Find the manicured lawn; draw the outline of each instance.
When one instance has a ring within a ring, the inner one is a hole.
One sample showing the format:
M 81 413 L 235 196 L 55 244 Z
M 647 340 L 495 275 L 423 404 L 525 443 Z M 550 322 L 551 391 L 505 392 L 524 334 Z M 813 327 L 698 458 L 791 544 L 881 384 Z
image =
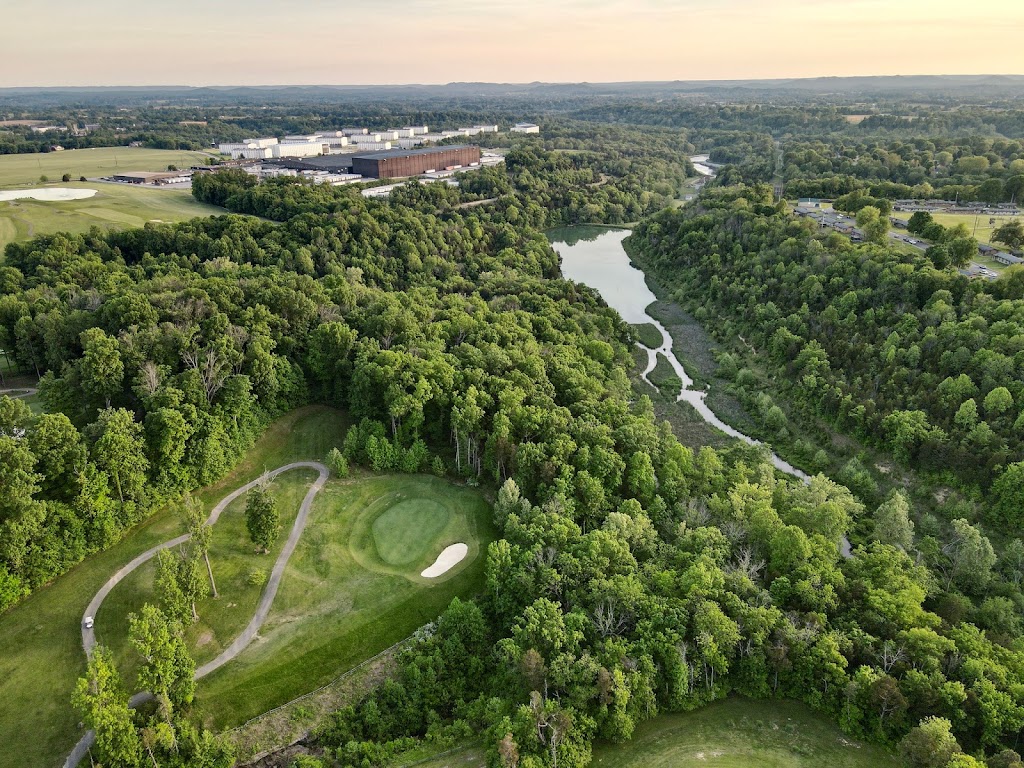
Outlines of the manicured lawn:
M 821 768 L 881 768 L 902 765 L 898 760 L 879 747 L 858 742 L 848 738 L 832 723 L 800 703 L 785 701 L 755 701 L 737 698 L 715 703 L 696 712 L 661 716 L 638 727 L 631 742 L 625 744 L 597 746 L 592 765 L 604 768 L 694 768 L 701 766 L 720 768 Z
M 166 510 L 151 517 L 111 549 L 90 558 L 0 617 L 0 743 L 9 746 L 0 750 L 0 768 L 20 768 L 24 766 L 57 766 L 80 737 L 79 719 L 69 704 L 76 679 L 85 669 L 80 630 L 81 615 L 92 596 L 112 573 L 139 553 L 180 532 L 180 521 Z M 343 440 L 346 422 L 342 413 L 321 406 L 296 410 L 275 421 L 242 462 L 225 479 L 199 493 L 205 504 L 214 503 L 234 488 L 258 476 L 266 469 L 300 459 L 320 459 Z
M 595 746 L 591 765 L 600 768 L 896 768 L 903 764 L 882 748 L 848 739 L 833 723 L 799 703 L 788 701 L 756 701 L 736 698 L 716 703 L 691 713 L 663 715 L 638 726 L 632 740 L 623 744 L 599 744 Z M 482 748 L 474 746 L 415 764 L 419 768 L 482 768 L 485 764 Z
M 483 587 L 486 544 L 494 538 L 490 507 L 479 492 L 430 476 L 397 475 L 379 476 L 362 475 L 345 480 L 331 479 L 315 501 L 307 527 L 289 563 L 270 614 L 257 640 L 237 658 L 198 683 L 197 702 L 207 724 L 217 729 L 230 728 L 331 681 L 350 668 L 390 646 L 437 617 L 454 597 L 470 597 Z M 406 540 L 416 537 L 421 555 L 404 565 L 388 564 L 380 558 L 374 538 L 374 522 L 398 504 L 405 508 L 389 522 L 414 526 Z M 418 575 L 450 543 L 465 541 L 470 548 L 466 559 L 447 574 L 431 581 Z M 425 511 L 440 507 L 444 514 L 427 513 L 435 521 L 420 528 L 411 514 L 417 507 Z M 225 592 L 218 604 L 234 599 Z M 214 606 L 200 606 L 201 617 Z
M 293 524 L 303 497 L 319 473 L 310 469 L 299 469 L 278 476 L 270 486 L 281 518 L 282 532 L 268 554 L 258 553 L 250 540 L 245 522 L 246 496 L 239 497 L 224 512 L 212 532 L 210 552 L 211 565 L 221 598 L 198 605 L 200 620 L 188 628 L 187 636 L 198 666 L 213 659 L 246 627 L 254 613 L 263 589 L 262 583 L 250 583 L 249 576 L 255 569 L 268 576 Z M 114 650 L 123 679 L 132 687 L 137 674 L 140 659 L 127 641 L 128 613 L 139 611 L 146 602 L 157 603 L 153 582 L 157 570 L 155 559 L 130 574 L 106 599 L 96 619 L 97 640 Z
M 386 563 L 393 566 L 407 566 L 430 554 L 431 560 L 436 554 L 436 539 L 452 517 L 445 506 L 427 499 L 418 498 L 398 502 L 377 517 L 371 526 L 373 542 L 380 557 Z
M 98 193 L 87 199 L 59 202 L 24 199 L 0 202 L 0 254 L 7 243 L 25 240 L 34 236 L 59 232 L 84 233 L 94 226 L 104 229 L 119 229 L 144 226 L 147 222 L 168 223 L 182 221 L 197 217 L 224 214 L 225 210 L 196 201 L 188 190 L 150 188 L 109 183 L 74 182 L 47 186 L 93 189 Z M 1 163 L 5 156 L 0 156 Z
M 134 171 L 165 171 L 170 164 L 182 169 L 197 165 L 206 165 L 208 159 L 217 155 L 203 152 L 121 147 L 105 147 L 42 153 L 0 155 L 0 189 L 21 186 L 38 186 L 42 175 L 47 176 L 50 183 L 59 182 L 66 172 L 75 180 L 83 176 L 90 178 Z

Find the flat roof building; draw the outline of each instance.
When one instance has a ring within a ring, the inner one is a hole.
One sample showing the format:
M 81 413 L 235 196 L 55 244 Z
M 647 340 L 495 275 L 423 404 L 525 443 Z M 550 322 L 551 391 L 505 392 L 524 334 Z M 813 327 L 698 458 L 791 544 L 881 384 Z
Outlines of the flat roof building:
M 516 133 L 535 134 L 539 133 L 540 129 L 538 125 L 530 123 L 516 123 L 511 129 L 511 131 Z
M 403 149 L 363 154 L 359 153 L 352 156 L 352 172 L 371 178 L 398 178 L 412 176 L 442 170 L 452 170 L 479 164 L 481 156 L 480 147 L 465 145 L 453 145 L 416 149 Z

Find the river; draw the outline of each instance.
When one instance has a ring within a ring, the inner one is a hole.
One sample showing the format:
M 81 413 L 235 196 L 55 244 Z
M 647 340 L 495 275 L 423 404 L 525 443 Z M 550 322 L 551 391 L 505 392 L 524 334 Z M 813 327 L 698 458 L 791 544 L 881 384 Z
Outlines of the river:
M 649 374 L 655 369 L 658 353 L 663 354 L 683 384 L 676 398 L 691 405 L 705 421 L 724 433 L 751 445 L 760 446 L 761 442 L 744 434 L 721 420 L 706 403 L 706 392 L 695 388 L 693 380 L 673 351 L 671 338 L 666 328 L 646 311 L 657 299 L 647 284 L 643 272 L 632 265 L 622 245 L 630 231 L 589 227 L 569 227 L 549 231 L 553 247 L 560 256 L 563 275 L 567 278 L 591 287 L 630 324 L 652 324 L 663 337 L 657 349 L 642 348 L 647 352 L 648 361 L 640 376 L 650 384 Z M 772 452 L 771 461 L 776 468 L 805 482 L 809 480 L 808 475 Z
M 551 230 L 547 233 L 554 249 L 561 257 L 561 269 L 564 277 L 595 289 L 609 306 L 616 310 L 628 324 L 652 324 L 661 335 L 661 343 L 656 350 L 641 346 L 647 353 L 647 363 L 641 375 L 645 382 L 652 385 L 649 376 L 656 366 L 658 353 L 663 354 L 683 384 L 675 400 L 688 403 L 708 423 L 727 435 L 754 446 L 765 446 L 762 442 L 743 433 L 722 421 L 706 403 L 706 392 L 695 388 L 693 381 L 672 349 L 672 339 L 666 328 L 646 311 L 658 299 L 647 285 L 644 273 L 633 265 L 622 245 L 630 231 L 589 226 L 574 226 Z M 769 450 L 772 465 L 781 471 L 806 483 L 811 479 L 808 475 Z M 851 558 L 851 546 L 847 538 L 843 537 L 839 547 L 842 557 Z

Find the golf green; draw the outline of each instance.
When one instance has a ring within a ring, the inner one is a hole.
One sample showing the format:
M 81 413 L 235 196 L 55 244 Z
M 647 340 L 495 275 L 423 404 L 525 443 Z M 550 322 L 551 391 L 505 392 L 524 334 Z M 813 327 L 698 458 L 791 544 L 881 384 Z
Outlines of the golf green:
M 396 504 L 375 519 L 372 526 L 373 539 L 379 555 L 384 562 L 394 566 L 404 566 L 419 561 L 430 552 L 436 555 L 436 539 L 448 524 L 451 516 L 449 510 L 438 502 L 427 499 L 410 499 Z

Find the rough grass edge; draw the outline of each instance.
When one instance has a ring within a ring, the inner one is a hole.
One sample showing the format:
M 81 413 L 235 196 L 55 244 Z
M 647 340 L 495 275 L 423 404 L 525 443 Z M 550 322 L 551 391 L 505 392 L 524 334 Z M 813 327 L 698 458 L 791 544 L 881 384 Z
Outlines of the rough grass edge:
M 244 765 L 253 763 L 303 740 L 324 717 L 369 692 L 389 672 L 398 652 L 413 640 L 412 636 L 404 639 L 346 671 L 333 680 L 318 688 L 259 715 L 232 729 L 223 732 L 223 736 L 236 748 L 237 764 Z

